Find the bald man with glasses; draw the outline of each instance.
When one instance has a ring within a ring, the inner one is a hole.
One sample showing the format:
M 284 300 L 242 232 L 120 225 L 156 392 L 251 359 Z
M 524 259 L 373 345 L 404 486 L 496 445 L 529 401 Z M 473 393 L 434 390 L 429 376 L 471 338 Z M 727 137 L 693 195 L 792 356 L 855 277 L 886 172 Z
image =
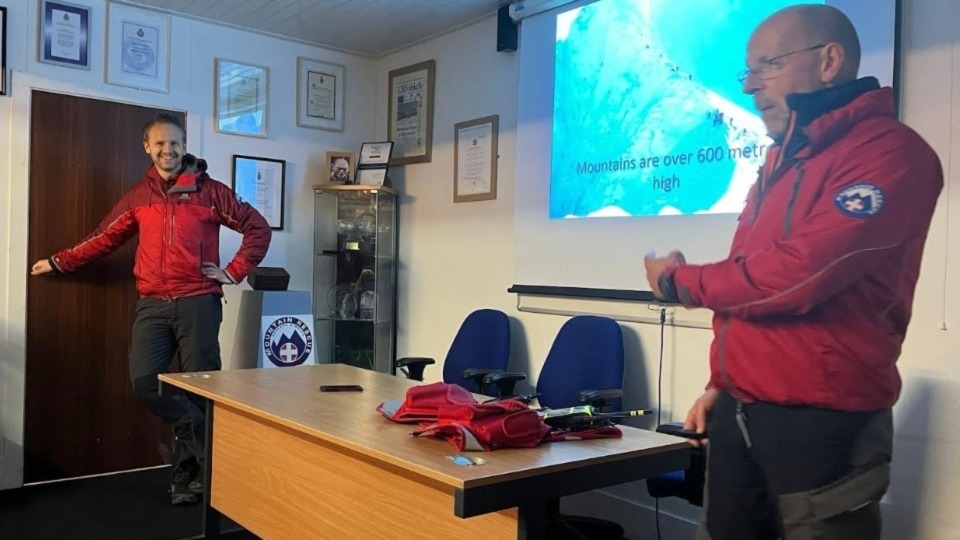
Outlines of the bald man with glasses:
M 920 136 L 896 119 L 893 93 L 872 77 L 858 78 L 861 48 L 855 29 L 843 12 L 825 5 L 799 5 L 775 13 L 758 27 L 748 43 L 747 68 L 739 76 L 775 143 L 742 212 L 728 258 L 712 264 L 688 265 L 680 252 L 645 260 L 647 277 L 656 296 L 665 301 L 712 309 L 715 336 L 710 355 L 711 376 L 705 392 L 688 412 L 684 427 L 709 435 L 704 538 L 715 540 L 814 540 L 880 539 L 880 500 L 889 486 L 893 434 L 891 410 L 902 387 L 896 364 L 908 325 L 926 237 L 944 179 L 938 156 Z

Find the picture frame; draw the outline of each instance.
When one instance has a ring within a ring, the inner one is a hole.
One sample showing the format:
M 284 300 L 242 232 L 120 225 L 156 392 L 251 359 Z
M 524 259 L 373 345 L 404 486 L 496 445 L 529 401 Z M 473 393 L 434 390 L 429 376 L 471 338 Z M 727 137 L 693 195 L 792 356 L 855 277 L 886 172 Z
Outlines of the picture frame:
M 493 115 L 454 124 L 454 203 L 495 200 L 497 196 L 497 174 L 499 115 Z
M 232 165 L 231 186 L 238 197 L 248 202 L 265 217 L 272 230 L 284 230 L 285 173 L 286 165 L 285 160 L 236 154 L 232 158 Z
M 392 152 L 394 145 L 393 141 L 382 141 L 380 142 L 366 142 L 362 144 L 355 179 L 355 183 L 359 185 L 378 186 L 391 186 L 387 175 L 391 160 Z
M 8 94 L 7 85 L 6 47 L 7 37 L 7 8 L 0 5 L 0 96 Z
M 344 151 L 326 151 L 324 163 L 327 174 L 325 183 L 340 185 L 350 184 L 354 183 L 354 177 L 356 170 L 356 153 Z
M 163 93 L 169 93 L 170 40 L 171 16 L 144 10 L 109 1 L 107 21 L 107 41 L 105 71 L 105 82 L 110 84 Z
M 388 123 L 387 138 L 395 143 L 390 165 L 400 165 L 432 162 L 434 94 L 435 90 L 435 60 L 428 61 L 389 71 L 388 81 Z
M 244 63 L 216 57 L 214 69 L 214 130 L 221 133 L 268 138 L 269 103 L 269 67 Z
M 297 63 L 297 125 L 301 127 L 341 132 L 344 131 L 345 69 L 343 65 L 298 56 Z
M 90 33 L 91 7 L 53 0 L 40 0 L 40 8 L 38 42 L 38 62 L 65 67 L 90 71 Z

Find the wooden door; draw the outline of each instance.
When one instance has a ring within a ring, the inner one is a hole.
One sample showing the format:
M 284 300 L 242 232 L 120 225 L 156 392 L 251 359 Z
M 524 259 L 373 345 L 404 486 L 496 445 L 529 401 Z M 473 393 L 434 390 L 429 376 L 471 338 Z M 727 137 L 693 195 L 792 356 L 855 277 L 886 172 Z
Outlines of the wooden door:
M 128 374 L 128 351 L 137 295 L 132 274 L 136 238 L 116 252 L 68 275 L 28 278 L 24 472 L 24 483 L 117 471 L 162 464 L 172 441 L 172 431 L 134 398 Z M 137 183 L 151 163 L 142 146 L 142 127 L 161 111 L 184 117 L 182 113 L 44 92 L 32 92 L 31 123 L 28 254 L 30 263 L 76 243 L 90 233 L 124 193 Z

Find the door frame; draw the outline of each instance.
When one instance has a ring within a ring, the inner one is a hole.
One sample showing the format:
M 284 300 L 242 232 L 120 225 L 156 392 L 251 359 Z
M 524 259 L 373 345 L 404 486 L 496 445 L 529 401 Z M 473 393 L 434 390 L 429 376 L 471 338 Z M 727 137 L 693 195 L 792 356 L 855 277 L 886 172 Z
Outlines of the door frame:
M 187 140 L 197 142 L 194 153 L 202 150 L 199 122 L 190 120 L 202 115 L 189 115 L 189 110 L 205 110 L 188 97 L 188 109 L 172 94 L 157 94 L 155 101 L 137 101 L 151 92 L 128 91 L 118 88 L 114 93 L 108 88 L 90 88 L 16 71 L 7 104 L 11 126 L 10 130 L 0 129 L 0 163 L 9 163 L 7 170 L 0 168 L 0 231 L 7 231 L 0 238 L 0 460 L 0 490 L 23 487 L 23 462 L 26 374 L 26 292 L 29 264 L 27 253 L 28 246 L 31 125 L 32 92 L 36 90 L 76 97 L 108 101 L 124 104 L 184 112 L 187 122 Z

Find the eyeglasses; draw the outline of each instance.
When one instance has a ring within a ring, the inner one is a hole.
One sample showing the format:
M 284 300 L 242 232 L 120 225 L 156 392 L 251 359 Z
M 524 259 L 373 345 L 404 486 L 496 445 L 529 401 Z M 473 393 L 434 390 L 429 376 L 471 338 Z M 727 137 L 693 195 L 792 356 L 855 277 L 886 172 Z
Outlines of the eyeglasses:
M 759 80 L 766 80 L 775 77 L 778 69 L 783 67 L 781 60 L 790 56 L 803 52 L 812 51 L 817 50 L 826 46 L 826 44 L 819 44 L 814 46 L 785 53 L 775 57 L 762 61 L 759 67 L 751 69 L 745 69 L 739 72 L 738 79 L 739 83 L 744 83 L 749 76 L 752 76 Z

